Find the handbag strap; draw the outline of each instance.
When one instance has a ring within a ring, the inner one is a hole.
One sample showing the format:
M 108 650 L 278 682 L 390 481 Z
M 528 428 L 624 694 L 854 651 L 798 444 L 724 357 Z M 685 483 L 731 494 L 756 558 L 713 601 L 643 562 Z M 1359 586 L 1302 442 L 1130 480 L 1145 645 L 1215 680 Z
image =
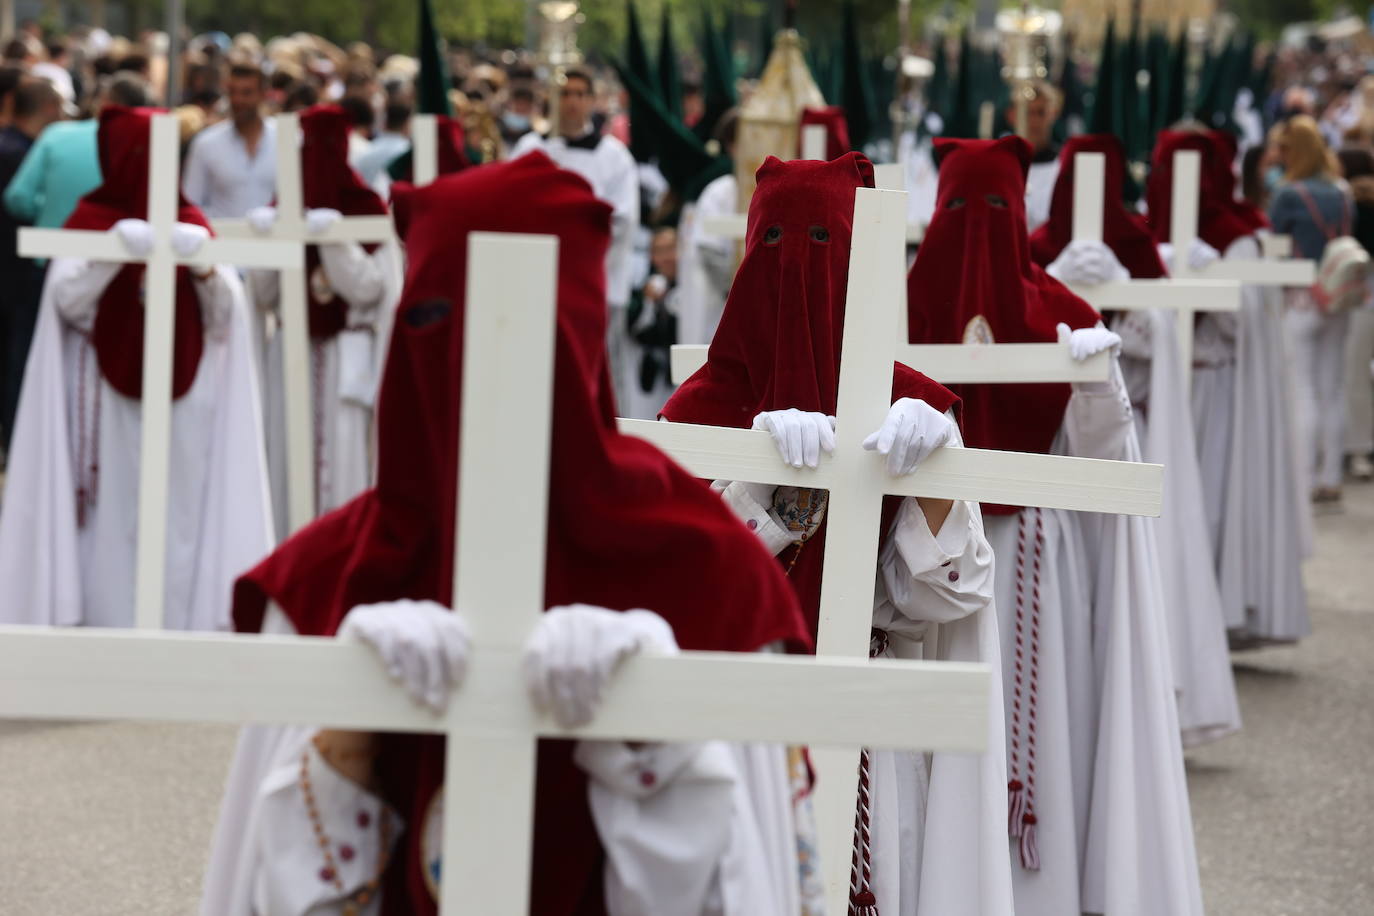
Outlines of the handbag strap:
M 1332 231 L 1323 218 L 1312 196 L 1300 180 L 1292 185 L 1304 203 L 1312 219 L 1329 242 L 1342 235 L 1346 236 L 1350 235 L 1352 218 L 1350 203 L 1345 196 L 1341 194 L 1342 208 L 1342 231 L 1338 233 Z

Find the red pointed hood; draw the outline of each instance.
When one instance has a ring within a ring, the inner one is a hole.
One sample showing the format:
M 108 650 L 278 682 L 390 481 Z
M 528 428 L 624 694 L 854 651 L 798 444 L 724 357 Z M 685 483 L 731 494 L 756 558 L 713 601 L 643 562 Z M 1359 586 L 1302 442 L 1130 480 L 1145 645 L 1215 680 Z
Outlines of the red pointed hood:
M 872 164 L 862 154 L 850 153 L 829 162 L 798 160 L 785 163 L 771 156 L 758 170 L 756 189 L 750 203 L 745 256 L 736 275 L 705 365 L 682 385 L 664 407 L 661 415 L 672 421 L 747 429 L 758 412 L 791 408 L 833 415 L 836 406 L 856 189 L 873 186 Z M 796 557 L 789 574 L 811 626 L 817 625 L 825 525 Z M 943 413 L 957 403 L 954 393 L 902 364 L 895 364 L 891 398 L 921 398 Z M 899 501 L 886 502 L 887 522 Z
M 908 276 L 908 324 L 911 343 L 1054 343 L 1058 322 L 1077 329 L 1096 325 L 1099 313 L 1031 261 L 1024 204 L 1025 180 L 1032 152 L 1024 140 L 1014 136 L 996 140 L 936 140 L 935 153 L 939 166 L 939 185 L 935 211 Z M 963 438 L 969 447 L 1047 453 L 1061 424 L 1071 390 L 1067 384 L 954 386 L 962 401 Z
M 851 151 L 851 146 L 844 109 L 838 106 L 827 106 L 819 108 L 806 108 L 801 113 L 799 129 L 804 133 L 805 126 L 820 125 L 826 129 L 826 160 L 836 159 Z
M 1235 179 L 1228 150 L 1229 143 L 1206 133 L 1190 131 L 1165 131 L 1160 134 L 1152 158 L 1152 169 L 1147 185 L 1148 221 L 1157 242 L 1171 241 L 1171 227 L 1174 157 L 1177 152 L 1187 150 L 1199 151 L 1202 158 L 1200 189 L 1198 237 L 1223 254 L 1239 238 L 1251 234 L 1268 223 L 1256 209 L 1235 199 Z
M 1111 134 L 1076 136 L 1067 141 L 1060 154 L 1060 170 L 1051 201 L 1050 220 L 1030 235 L 1031 255 L 1037 264 L 1045 268 L 1056 259 L 1072 239 L 1075 183 L 1075 156 L 1083 152 L 1103 153 L 1105 157 L 1103 240 L 1134 279 L 1152 279 L 1168 276 L 1165 266 L 1159 258 L 1156 243 L 1144 218 L 1128 209 L 1124 203 L 1123 188 L 1126 175 L 1126 162 L 1121 142 Z
M 151 118 L 158 110 L 108 106 L 102 111 L 97 137 L 102 184 L 80 200 L 64 225 L 64 229 L 106 231 L 121 219 L 148 219 Z M 118 393 L 133 399 L 141 399 L 144 323 L 143 293 L 145 265 L 129 264 L 119 271 L 101 296 L 91 336 L 102 375 Z M 204 331 L 198 299 L 188 268 L 177 268 L 174 331 L 172 397 L 179 398 L 186 394 L 196 377 L 204 344 Z M 211 228 L 203 213 L 179 195 L 178 221 Z
M 364 183 L 348 162 L 349 121 L 342 108 L 335 105 L 320 105 L 305 111 L 300 117 L 302 139 L 301 154 L 302 198 L 305 209 L 335 209 L 346 217 L 363 216 L 385 216 L 388 211 L 385 202 Z M 310 334 L 316 340 L 329 339 L 346 329 L 348 320 L 347 302 L 332 288 L 322 267 L 317 246 L 311 245 L 306 248 L 306 288 Z M 363 247 L 370 253 L 376 250 L 377 244 L 368 244 Z

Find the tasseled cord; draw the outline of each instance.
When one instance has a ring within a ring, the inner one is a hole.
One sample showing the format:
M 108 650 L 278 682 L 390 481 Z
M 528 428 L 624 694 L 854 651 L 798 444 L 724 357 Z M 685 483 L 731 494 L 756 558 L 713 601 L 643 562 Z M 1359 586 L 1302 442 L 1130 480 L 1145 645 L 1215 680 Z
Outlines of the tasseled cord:
M 847 916 L 880 916 L 876 897 L 871 888 L 870 783 L 871 751 L 865 747 L 861 752 L 859 771 L 859 780 L 850 886 L 850 895 Z M 870 658 L 880 657 L 887 649 L 888 637 L 886 631 L 875 629 L 871 632 Z
M 1023 824 L 1020 834 L 1019 850 L 1022 867 L 1027 870 L 1034 871 L 1040 868 L 1037 838 L 1037 817 L 1032 813 L 1025 813 L 1022 818 Z
M 851 897 L 849 912 L 850 916 L 879 916 L 876 898 L 871 891 L 864 891 Z
M 1008 829 L 1010 837 L 1018 840 L 1019 855 L 1022 868 L 1029 871 L 1040 869 L 1037 835 L 1038 820 L 1034 812 L 1035 726 L 1038 688 L 1039 622 L 1039 574 L 1043 543 L 1043 518 L 1037 510 L 1023 510 L 1020 514 L 1017 551 L 1014 696 L 1009 747 L 1012 777 L 1008 783 Z M 1030 633 L 1026 634 L 1026 555 L 1028 515 L 1035 511 L 1035 529 L 1032 550 Z M 1026 702 L 1026 782 L 1015 777 L 1021 770 L 1020 757 L 1022 730 L 1021 716 L 1023 698 Z
M 1021 838 L 1025 811 L 1025 800 L 1024 787 L 1021 781 L 1017 779 L 1011 779 L 1008 784 L 1008 823 L 1009 835 L 1014 838 Z

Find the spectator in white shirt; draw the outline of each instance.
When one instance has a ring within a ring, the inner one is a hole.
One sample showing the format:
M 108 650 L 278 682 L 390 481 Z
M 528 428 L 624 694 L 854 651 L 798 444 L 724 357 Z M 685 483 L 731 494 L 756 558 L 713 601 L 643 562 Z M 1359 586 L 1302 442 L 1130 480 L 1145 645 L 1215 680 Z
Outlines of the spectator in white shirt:
M 271 205 L 275 196 L 275 125 L 261 116 L 261 107 L 265 97 L 266 77 L 257 66 L 239 64 L 231 67 L 227 89 L 231 118 L 201 131 L 190 143 L 184 168 L 183 189 L 185 196 L 211 218 L 240 218 L 256 207 Z
M 69 55 L 67 46 L 64 41 L 58 40 L 49 44 L 47 48 L 48 60 L 33 64 L 32 73 L 51 82 L 67 105 L 73 105 L 76 97 L 75 88 L 69 68 Z

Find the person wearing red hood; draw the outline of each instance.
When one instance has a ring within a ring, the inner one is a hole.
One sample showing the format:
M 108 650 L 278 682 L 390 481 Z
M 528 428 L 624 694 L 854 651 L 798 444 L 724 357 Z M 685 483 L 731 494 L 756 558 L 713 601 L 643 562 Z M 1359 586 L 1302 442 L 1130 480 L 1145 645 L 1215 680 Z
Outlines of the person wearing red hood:
M 1072 913 L 1160 913 L 1201 916 L 1202 904 L 1186 786 L 1153 521 L 1146 519 L 985 504 L 986 534 L 997 558 L 996 593 L 1008 715 L 1008 821 L 1016 916 L 1061 916 Z M 1077 359 L 1120 346 L 1120 337 L 1102 327 L 1098 313 L 1031 261 L 1023 194 L 1032 150 L 1018 137 L 991 141 L 937 140 L 934 148 L 941 175 L 937 206 L 908 277 L 908 334 L 912 343 L 1009 343 L 1066 342 Z M 963 436 L 970 447 L 1139 461 L 1140 453 L 1123 380 L 1116 369 L 1103 383 L 960 386 Z
M 1164 508 L 1159 524 L 1160 563 L 1169 617 L 1169 630 L 1184 745 L 1194 746 L 1232 734 L 1240 728 L 1240 715 L 1230 663 L 1224 615 L 1211 550 L 1191 412 L 1184 386 L 1187 372 L 1180 359 L 1173 314 L 1167 310 L 1119 312 L 1109 324 L 1122 339 L 1120 362 L 1145 460 L 1165 466 Z M 1122 191 L 1127 171 L 1122 143 L 1112 135 L 1079 135 L 1068 140 L 1061 155 L 1061 168 L 1051 201 L 1049 220 L 1029 237 L 1032 259 L 1052 276 L 1070 285 L 1088 287 L 1115 280 L 1160 278 L 1167 275 L 1147 222 L 1124 205 Z M 1072 240 L 1076 155 L 1081 152 L 1105 155 L 1103 242 Z
M 372 476 L 369 458 L 373 401 L 402 276 L 401 256 L 396 243 L 337 242 L 306 247 L 307 321 L 310 333 L 315 463 L 315 503 L 320 514 L 343 504 L 370 484 Z M 345 216 L 386 216 L 387 206 L 348 165 L 349 119 L 338 106 L 318 106 L 301 114 L 302 193 L 307 231 L 318 235 Z M 277 531 L 289 532 L 288 511 L 285 400 L 281 333 L 268 342 L 262 361 L 267 445 Z M 278 306 L 280 274 L 276 271 L 249 271 L 249 288 L 259 312 L 274 314 Z M 250 225 L 265 232 L 276 219 L 276 208 L 266 207 L 249 212 Z
M 440 711 L 467 669 L 468 639 L 462 618 L 450 610 L 462 385 L 467 237 L 475 231 L 551 233 L 560 239 L 545 589 L 546 612 L 527 645 L 525 668 L 530 698 L 567 727 L 589 722 L 618 661 L 638 651 L 808 649 L 810 636 L 783 572 L 713 494 L 646 442 L 618 433 L 605 351 L 604 262 L 612 214 L 582 179 L 538 154 L 472 169 L 396 197 L 410 264 L 379 398 L 378 474 L 376 486 L 296 534 L 236 585 L 233 615 L 239 630 L 357 638 L 371 645 L 416 701 Z M 438 737 L 252 727 L 245 729 L 233 767 L 202 898 L 202 914 L 430 916 L 436 912 L 437 826 L 445 743 Z M 734 751 L 725 744 L 651 745 L 547 740 L 539 746 L 530 912 L 545 916 L 796 916 L 771 896 L 767 882 L 797 876 L 796 847 L 771 860 L 760 851 L 761 810 L 787 809 L 791 798 L 755 799 L 746 794 Z
M 873 186 L 873 164 L 854 152 L 829 162 L 765 160 L 749 208 L 745 251 L 705 365 L 682 385 L 661 413 L 668 421 L 769 430 L 786 464 L 816 467 L 821 452 L 832 449 L 856 189 Z M 865 914 L 1011 914 L 1010 874 L 1005 852 L 1005 783 L 1001 691 L 996 685 L 990 698 L 988 750 L 978 757 L 877 752 L 866 756 L 859 778 L 871 801 L 859 814 L 850 911 Z M 885 501 L 873 612 L 874 655 L 988 662 L 996 675 L 1000 668 L 995 614 L 991 608 L 993 563 L 976 504 L 943 500 L 893 497 Z M 718 480 L 713 486 L 784 566 L 813 632 L 818 623 L 827 495 L 822 491 Z M 863 445 L 882 454 L 893 477 L 910 473 L 937 447 L 961 444 L 952 413 L 958 399 L 948 390 L 902 364 L 896 364 L 888 419 Z
M 1296 448 L 1294 407 L 1277 288 L 1242 286 L 1242 310 L 1232 313 L 1207 313 L 1198 320 L 1195 340 L 1192 405 L 1208 524 L 1232 648 L 1298 640 L 1311 632 L 1301 562 L 1311 547 L 1311 523 Z M 1220 257 L 1241 261 L 1261 258 L 1258 234 L 1268 225 L 1264 215 L 1235 196 L 1235 138 L 1220 132 L 1165 131 L 1159 135 L 1147 188 L 1148 220 L 1161 247 L 1170 241 L 1173 158 L 1179 150 L 1194 150 L 1202 154 L 1198 235 L 1188 259 L 1196 268 Z
M 7 623 L 128 627 L 134 620 L 143 352 L 143 265 L 91 261 L 70 257 L 51 261 L 17 415 L 0 523 L 0 570 L 8 589 L 0 619 Z M 202 271 L 184 266 L 177 268 L 172 389 L 156 396 L 173 398 L 165 591 L 166 627 L 182 629 L 226 629 L 229 624 L 228 589 L 237 575 L 271 547 L 272 533 L 246 300 L 236 272 L 221 266 Z M 104 182 L 80 200 L 65 228 L 114 232 L 133 256 L 145 256 L 153 249 L 153 229 L 147 222 L 151 110 L 108 107 L 101 114 L 97 143 Z M 170 243 L 181 256 L 193 255 L 211 235 L 205 217 L 182 199 Z

